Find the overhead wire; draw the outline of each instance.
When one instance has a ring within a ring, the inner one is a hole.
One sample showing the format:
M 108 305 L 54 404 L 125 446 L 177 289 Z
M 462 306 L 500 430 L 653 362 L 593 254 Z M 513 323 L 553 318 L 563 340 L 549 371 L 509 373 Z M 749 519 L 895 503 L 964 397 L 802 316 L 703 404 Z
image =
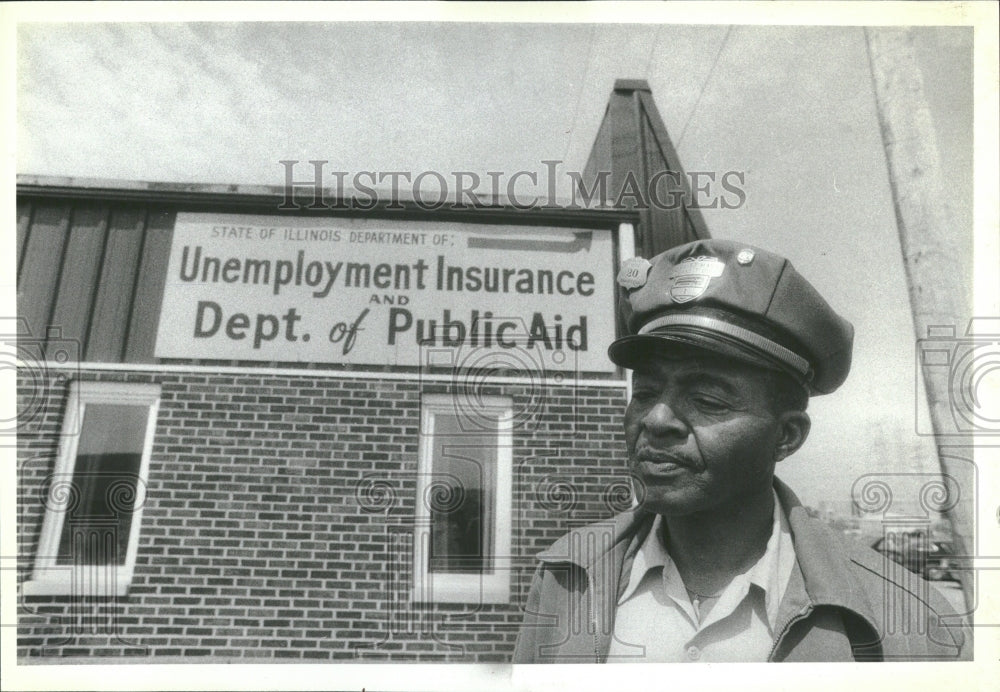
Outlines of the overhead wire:
M 679 148 L 689 125 L 697 111 L 709 83 L 715 71 L 724 48 L 731 35 L 734 26 L 728 26 L 725 34 L 717 50 L 709 71 L 701 87 L 695 102 L 690 111 L 678 138 L 674 148 Z
M 583 91 L 586 85 L 589 72 L 594 43 L 595 31 L 595 27 L 591 26 L 588 42 L 587 56 L 583 75 L 578 86 L 570 129 L 565 150 L 561 160 L 565 164 L 566 159 L 572 144 L 574 133 L 576 129 L 578 115 Z
M 649 71 L 655 50 L 658 44 L 659 38 L 663 25 L 658 25 L 656 30 L 646 63 L 645 67 L 643 71 L 644 78 L 648 81 L 649 77 Z

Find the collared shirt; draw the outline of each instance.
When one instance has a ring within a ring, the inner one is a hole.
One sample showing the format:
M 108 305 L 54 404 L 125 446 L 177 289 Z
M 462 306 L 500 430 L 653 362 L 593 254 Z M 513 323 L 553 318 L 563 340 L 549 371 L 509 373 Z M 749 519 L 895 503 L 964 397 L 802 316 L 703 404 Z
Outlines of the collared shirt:
M 752 567 L 732 580 L 700 621 L 676 566 L 660 540 L 663 517 L 657 514 L 649 534 L 635 556 L 627 587 L 619 598 L 608 662 L 673 662 L 706 661 L 725 662 L 766 661 L 772 646 L 778 608 L 795 564 L 795 553 L 786 519 L 775 494 L 772 530 L 764 554 Z

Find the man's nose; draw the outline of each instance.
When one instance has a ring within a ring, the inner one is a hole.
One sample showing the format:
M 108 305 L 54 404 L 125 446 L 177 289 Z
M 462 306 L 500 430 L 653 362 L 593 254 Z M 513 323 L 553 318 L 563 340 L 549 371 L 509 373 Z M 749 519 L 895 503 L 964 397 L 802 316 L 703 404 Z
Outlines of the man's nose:
M 683 420 L 678 417 L 669 401 L 662 399 L 650 408 L 643 419 L 643 423 L 648 433 L 653 436 L 686 435 L 687 428 Z

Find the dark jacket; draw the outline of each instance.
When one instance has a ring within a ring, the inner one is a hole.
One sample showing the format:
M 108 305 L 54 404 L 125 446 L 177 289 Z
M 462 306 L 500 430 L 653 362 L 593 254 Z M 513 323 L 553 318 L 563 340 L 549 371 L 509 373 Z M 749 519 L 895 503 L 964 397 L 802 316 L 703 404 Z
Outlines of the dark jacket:
M 935 587 L 864 545 L 854 545 L 809 515 L 790 489 L 775 478 L 775 488 L 789 524 L 797 560 L 779 609 L 774 643 L 768 661 L 794 661 L 971 660 L 971 634 Z M 573 530 L 543 552 L 530 589 L 513 659 L 514 663 L 605 662 L 611 644 L 617 600 L 628 584 L 632 560 L 651 528 L 654 515 L 635 508 L 607 520 Z

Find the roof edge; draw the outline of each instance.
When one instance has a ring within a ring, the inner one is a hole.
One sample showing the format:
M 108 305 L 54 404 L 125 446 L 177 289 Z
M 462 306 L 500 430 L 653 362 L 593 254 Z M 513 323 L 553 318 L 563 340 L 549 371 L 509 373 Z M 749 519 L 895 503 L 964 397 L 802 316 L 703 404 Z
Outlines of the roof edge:
M 17 195 L 32 197 L 60 195 L 70 198 L 169 203 L 225 204 L 229 203 L 241 206 L 274 206 L 277 211 L 335 212 L 396 211 L 429 213 L 438 211 L 457 212 L 489 212 L 522 216 L 556 217 L 594 222 L 636 222 L 638 217 L 630 210 L 594 204 L 583 205 L 561 198 L 552 200 L 525 195 L 525 200 L 466 192 L 462 195 L 450 193 L 448 197 L 419 198 L 399 190 L 378 188 L 362 191 L 348 187 L 340 189 L 322 187 L 323 206 L 312 206 L 314 191 L 307 186 L 297 185 L 293 201 L 289 199 L 288 188 L 278 185 L 139 181 L 131 180 L 28 174 L 16 174 Z

